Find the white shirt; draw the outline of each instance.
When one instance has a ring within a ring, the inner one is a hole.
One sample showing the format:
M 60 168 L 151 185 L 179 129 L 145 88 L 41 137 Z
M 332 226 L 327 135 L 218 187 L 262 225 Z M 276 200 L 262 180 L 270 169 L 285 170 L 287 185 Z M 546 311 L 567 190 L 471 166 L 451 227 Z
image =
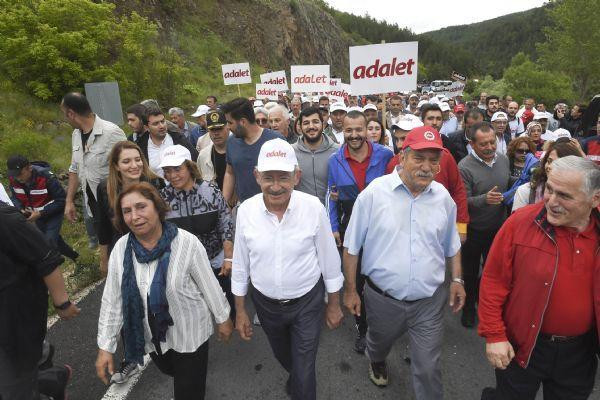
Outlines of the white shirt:
M 167 134 L 164 140 L 159 146 L 155 145 L 151 138 L 148 138 L 148 159 L 150 169 L 157 175 L 164 178 L 164 174 L 163 169 L 159 167 L 161 160 L 161 154 L 162 150 L 174 144 L 173 140 L 169 134 Z
M 340 145 L 344 143 L 345 139 L 344 138 L 344 132 L 342 131 L 337 132 L 332 126 L 332 132 L 335 137 L 337 141 Z
M 12 200 L 11 200 L 4 187 L 0 182 L 0 201 L 12 206 L 13 206 Z
M 511 139 L 513 139 L 523 133 L 525 130 L 522 120 L 518 118 L 516 116 L 514 120 L 509 120 L 508 124 L 511 132 Z
M 337 292 L 342 286 L 344 279 L 341 270 L 341 262 L 325 209 L 317 197 L 293 189 L 289 204 L 281 221 L 267 209 L 261 192 L 243 202 L 238 208 L 234 246 L 231 289 L 235 296 L 246 296 L 250 279 L 255 288 L 268 297 L 279 300 L 299 298 L 311 290 L 322 276 L 328 293 Z
M 177 235 L 171 243 L 171 252 L 167 276 L 166 295 L 174 325 L 169 327 L 166 334 L 166 342 L 161 343 L 161 350 L 164 354 L 170 349 L 182 353 L 193 352 L 209 338 L 213 331 L 211 313 L 219 325 L 229 319 L 230 307 L 220 286 L 213 273 L 205 250 L 198 238 L 192 234 L 179 228 Z M 98 328 L 97 345 L 101 349 L 114 354 L 123 323 L 121 285 L 123 272 L 123 260 L 129 233 L 117 242 L 110 255 L 107 277 L 102 298 Z M 134 254 L 133 263 L 137 283 L 144 307 L 145 317 L 147 314 L 147 297 L 159 260 L 148 263 L 139 263 Z M 144 330 L 145 352 L 155 351 L 147 317 L 143 322 Z
M 502 137 L 498 137 L 496 134 L 496 142 L 497 146 L 496 153 L 499 154 L 506 155 L 507 151 L 507 145 L 505 141 L 503 135 Z

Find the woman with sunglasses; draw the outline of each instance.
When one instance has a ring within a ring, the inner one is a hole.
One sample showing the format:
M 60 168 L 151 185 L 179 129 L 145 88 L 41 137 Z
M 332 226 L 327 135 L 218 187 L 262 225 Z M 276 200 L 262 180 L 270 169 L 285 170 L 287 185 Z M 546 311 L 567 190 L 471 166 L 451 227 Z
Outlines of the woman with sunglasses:
M 254 108 L 256 124 L 260 126 L 260 127 L 264 129 L 268 129 L 269 128 L 268 119 L 268 112 L 265 108 L 261 107 L 257 107 L 259 108 Z
M 526 137 L 518 137 L 511 141 L 507 150 L 507 157 L 509 158 L 511 175 L 510 186 L 520 177 L 524 167 L 527 154 L 530 153 L 535 153 L 536 149 L 535 145 L 531 139 L 525 136 Z

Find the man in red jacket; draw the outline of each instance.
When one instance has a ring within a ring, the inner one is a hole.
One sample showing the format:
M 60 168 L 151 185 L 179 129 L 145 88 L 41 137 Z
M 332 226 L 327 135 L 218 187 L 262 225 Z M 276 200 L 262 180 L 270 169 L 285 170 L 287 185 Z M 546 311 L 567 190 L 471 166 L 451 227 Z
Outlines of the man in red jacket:
M 507 220 L 496 236 L 488 256 L 481 281 L 479 305 L 479 334 L 486 338 L 486 354 L 489 361 L 496 369 L 496 389 L 485 388 L 481 399 L 498 399 L 533 400 L 543 381 L 544 399 L 587 399 L 593 388 L 597 365 L 598 331 L 600 324 L 600 217 L 597 208 L 600 203 L 600 167 L 582 157 L 568 156 L 554 162 L 547 181 L 543 202 L 520 209 Z

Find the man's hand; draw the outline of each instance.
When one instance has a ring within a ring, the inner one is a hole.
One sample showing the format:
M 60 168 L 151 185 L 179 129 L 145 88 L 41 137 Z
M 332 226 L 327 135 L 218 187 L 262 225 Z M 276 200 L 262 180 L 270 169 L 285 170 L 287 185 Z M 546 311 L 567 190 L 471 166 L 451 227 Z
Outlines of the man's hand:
M 56 309 L 57 313 L 61 319 L 66 320 L 72 319 L 78 315 L 79 315 L 80 311 L 80 310 L 75 304 L 71 304 L 68 308 L 64 310 L 60 310 Z
M 491 365 L 495 368 L 501 369 L 505 370 L 515 355 L 514 350 L 512 346 L 508 341 L 503 341 L 505 342 L 489 343 L 486 344 L 486 356 Z
M 232 262 L 230 261 L 224 261 L 218 275 L 221 276 L 226 276 L 224 277 L 230 276 L 232 268 Z
M 559 109 L 557 109 L 556 112 L 558 119 L 563 119 L 565 116 L 565 110 Z
M 232 319 L 226 319 L 228 320 L 223 323 L 219 324 L 217 324 L 218 330 L 218 339 L 219 341 L 228 342 L 230 338 L 233 331 L 233 324 L 231 320 Z
M 486 203 L 490 205 L 497 205 L 501 203 L 503 199 L 502 193 L 496 191 L 498 186 L 494 186 L 486 195 Z
M 253 333 L 252 326 L 250 322 L 249 317 L 244 309 L 241 313 L 238 309 L 236 316 L 236 329 L 243 340 L 248 341 L 250 340 Z
M 64 215 L 69 221 L 73 223 L 76 222 L 77 218 L 77 212 L 74 203 L 71 201 L 67 201 L 65 205 Z
M 343 313 L 339 304 L 332 305 L 328 304 L 326 308 L 326 322 L 329 329 L 334 329 L 338 328 L 341 324 L 343 319 Z
M 40 212 L 35 210 L 31 210 L 31 214 L 30 215 L 27 219 L 28 222 L 33 222 L 40 218 L 41 217 L 41 213 Z
M 99 348 L 97 359 L 95 364 L 96 368 L 97 375 L 102 382 L 107 385 L 109 384 L 109 379 L 106 374 L 106 369 L 108 369 L 109 376 L 114 374 L 114 370 L 113 355 L 110 353 Z
M 342 244 L 341 237 L 339 232 L 333 232 L 333 235 L 336 242 L 337 247 L 342 247 Z
M 463 285 L 457 282 L 451 282 L 450 284 L 449 305 L 454 313 L 456 313 L 462 309 L 465 303 L 466 293 Z
M 344 292 L 344 304 L 350 313 L 357 316 L 360 316 L 361 310 L 361 301 L 359 296 L 355 289 L 350 290 L 346 289 Z

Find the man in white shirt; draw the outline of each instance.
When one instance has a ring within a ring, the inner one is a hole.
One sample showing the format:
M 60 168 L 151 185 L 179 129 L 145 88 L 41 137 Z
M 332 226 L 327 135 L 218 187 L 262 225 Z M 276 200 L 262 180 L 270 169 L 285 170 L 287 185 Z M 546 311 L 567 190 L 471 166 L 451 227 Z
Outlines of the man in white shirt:
M 268 338 L 275 357 L 290 375 L 286 388 L 293 400 L 316 400 L 316 356 L 324 309 L 328 326 L 333 329 L 339 326 L 343 317 L 339 300 L 339 291 L 343 283 L 339 256 L 325 209 L 317 197 L 292 189 L 299 182 L 300 174 L 295 153 L 291 145 L 282 139 L 274 139 L 264 143 L 261 148 L 254 174 L 262 191 L 241 204 L 238 208 L 232 272 L 232 290 L 236 300 L 236 327 L 242 339 L 250 340 L 252 328 L 244 303 L 250 281 L 253 288 L 251 296 L 263 329 Z M 325 289 L 328 294 L 328 305 L 324 306 Z

